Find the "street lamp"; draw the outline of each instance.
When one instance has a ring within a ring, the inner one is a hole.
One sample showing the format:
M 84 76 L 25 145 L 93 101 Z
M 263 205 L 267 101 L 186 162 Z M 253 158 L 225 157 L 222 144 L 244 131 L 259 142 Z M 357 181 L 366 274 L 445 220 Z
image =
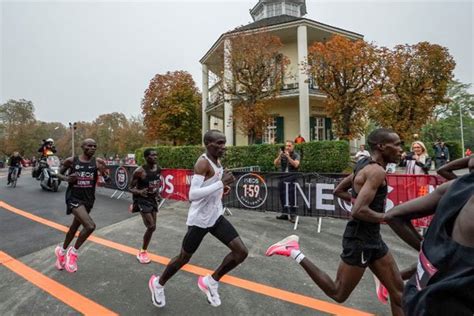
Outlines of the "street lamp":
M 70 123 L 72 122 L 69 122 L 69 126 L 71 130 L 72 140 L 72 157 L 76 156 L 75 155 L 75 145 L 74 141 L 75 131 L 77 128 L 77 124 L 76 122 Z
M 464 141 L 463 128 L 462 111 L 462 105 L 460 102 L 459 106 L 460 124 L 461 140 L 462 152 L 462 156 L 464 159 L 465 155 Z

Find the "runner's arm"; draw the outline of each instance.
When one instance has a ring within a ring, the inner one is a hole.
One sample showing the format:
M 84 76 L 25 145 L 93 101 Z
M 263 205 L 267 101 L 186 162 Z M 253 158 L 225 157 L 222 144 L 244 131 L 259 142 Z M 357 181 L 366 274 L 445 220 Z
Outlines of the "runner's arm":
M 351 188 L 352 184 L 353 175 L 351 174 L 342 180 L 336 187 L 333 192 L 334 195 L 348 202 L 351 202 L 352 195 L 347 191 Z
M 370 168 L 370 176 L 366 177 L 366 179 L 360 190 L 358 195 L 352 207 L 352 217 L 364 221 L 374 223 L 379 223 L 383 221 L 383 213 L 376 212 L 368 207 L 373 200 L 379 187 L 383 185 L 385 181 L 385 171 L 381 167 L 377 166 L 369 166 L 363 169 Z
M 421 241 L 423 240 L 422 236 L 418 233 L 412 224 L 410 220 L 407 220 L 399 218 L 393 218 L 388 224 L 393 231 L 406 243 L 419 252 L 421 245 Z
M 105 162 L 102 158 L 96 158 L 96 163 L 98 167 L 100 173 L 103 177 L 105 182 L 110 182 L 111 180 L 109 176 L 109 171 Z
M 471 157 L 466 157 L 464 158 L 458 159 L 450 162 L 439 168 L 437 171 L 438 174 L 448 180 L 456 179 L 457 175 L 452 171 L 461 169 L 468 168 L 468 164 Z
M 59 174 L 57 175 L 59 179 L 63 181 L 70 182 L 71 178 L 71 176 L 66 176 L 65 174 L 68 169 L 70 169 L 73 163 L 73 157 L 70 157 L 65 160 L 64 160 L 63 164 L 60 169 Z
M 140 190 L 137 188 L 138 182 L 143 176 L 144 171 L 142 167 L 139 167 L 134 171 L 129 189 L 129 190 L 132 194 L 139 195 L 144 195 L 144 193 L 146 197 L 147 188 Z
M 209 162 L 204 159 L 199 159 L 196 164 L 194 170 L 194 174 L 192 178 L 191 183 L 189 194 L 189 201 L 195 201 L 201 199 L 218 190 L 224 188 L 224 184 L 221 180 L 211 185 L 205 187 L 201 187 L 206 177 L 209 172 Z

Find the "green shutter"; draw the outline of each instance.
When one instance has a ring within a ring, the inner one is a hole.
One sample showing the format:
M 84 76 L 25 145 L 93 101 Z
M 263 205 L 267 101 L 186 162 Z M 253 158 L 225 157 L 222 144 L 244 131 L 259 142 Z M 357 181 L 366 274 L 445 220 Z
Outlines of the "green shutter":
M 310 141 L 313 141 L 314 139 L 314 135 L 315 135 L 314 131 L 316 123 L 316 119 L 314 117 L 310 117 Z
M 325 130 L 326 140 L 331 140 L 333 139 L 332 128 L 332 122 L 331 118 L 327 118 L 326 116 L 325 121 Z
M 276 117 L 276 143 L 280 144 L 285 142 L 284 133 L 284 117 Z

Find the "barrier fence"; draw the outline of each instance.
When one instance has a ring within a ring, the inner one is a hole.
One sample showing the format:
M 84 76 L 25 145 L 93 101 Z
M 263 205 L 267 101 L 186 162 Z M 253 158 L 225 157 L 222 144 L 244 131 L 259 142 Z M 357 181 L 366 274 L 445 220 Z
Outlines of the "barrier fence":
M 231 188 L 230 194 L 224 197 L 223 201 L 224 207 L 241 208 L 259 211 L 268 211 L 281 212 L 285 210 L 295 211 L 295 215 L 302 216 L 331 217 L 340 218 L 350 218 L 351 204 L 340 199 L 332 194 L 335 187 L 346 175 L 342 174 L 296 173 L 262 172 L 254 172 L 240 171 L 233 173 L 236 179 Z M 414 198 L 425 195 L 434 190 L 443 180 L 437 176 L 429 175 L 399 175 L 387 174 L 388 193 L 386 205 L 386 211 L 394 206 Z M 161 198 L 183 201 L 187 201 L 192 174 L 192 170 L 176 169 L 163 169 L 161 173 Z M 110 166 L 112 182 L 104 186 L 119 191 L 128 191 L 129 185 L 133 172 L 138 166 Z M 430 224 L 430 217 L 414 221 L 415 226 L 426 227 Z

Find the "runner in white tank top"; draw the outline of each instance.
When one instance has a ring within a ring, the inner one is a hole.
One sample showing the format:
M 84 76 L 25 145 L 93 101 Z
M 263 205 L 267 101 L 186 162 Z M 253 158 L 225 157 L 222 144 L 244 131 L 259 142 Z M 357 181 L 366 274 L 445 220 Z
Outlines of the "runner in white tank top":
M 222 187 L 202 198 L 191 202 L 187 219 L 186 225 L 191 226 L 196 226 L 202 228 L 207 228 L 212 227 L 223 213 L 222 197 L 224 190 L 223 185 Z M 221 182 L 223 173 L 223 168 L 221 165 L 217 165 L 208 158 L 206 154 L 203 154 L 200 158 L 206 159 L 208 161 L 214 172 L 213 176 L 202 183 L 201 187 L 208 187 L 218 182 Z
M 201 243 L 206 234 L 210 233 L 228 247 L 231 251 L 212 275 L 198 277 L 198 286 L 202 292 L 206 294 L 207 301 L 213 306 L 218 307 L 221 303 L 218 291 L 218 282 L 223 276 L 243 262 L 248 255 L 248 251 L 232 224 L 223 216 L 222 196 L 231 190 L 229 186 L 235 179 L 229 171 L 224 171 L 219 161 L 225 152 L 226 137 L 219 131 L 211 130 L 204 135 L 204 143 L 206 147 L 206 153 L 199 157 L 195 165 L 189 193 L 190 207 L 187 220 L 188 230 L 184 238 L 180 254 L 171 260 L 161 276 L 152 275 L 149 281 L 149 286 L 152 296 L 152 303 L 159 308 L 165 306 L 164 284 L 188 262 Z

